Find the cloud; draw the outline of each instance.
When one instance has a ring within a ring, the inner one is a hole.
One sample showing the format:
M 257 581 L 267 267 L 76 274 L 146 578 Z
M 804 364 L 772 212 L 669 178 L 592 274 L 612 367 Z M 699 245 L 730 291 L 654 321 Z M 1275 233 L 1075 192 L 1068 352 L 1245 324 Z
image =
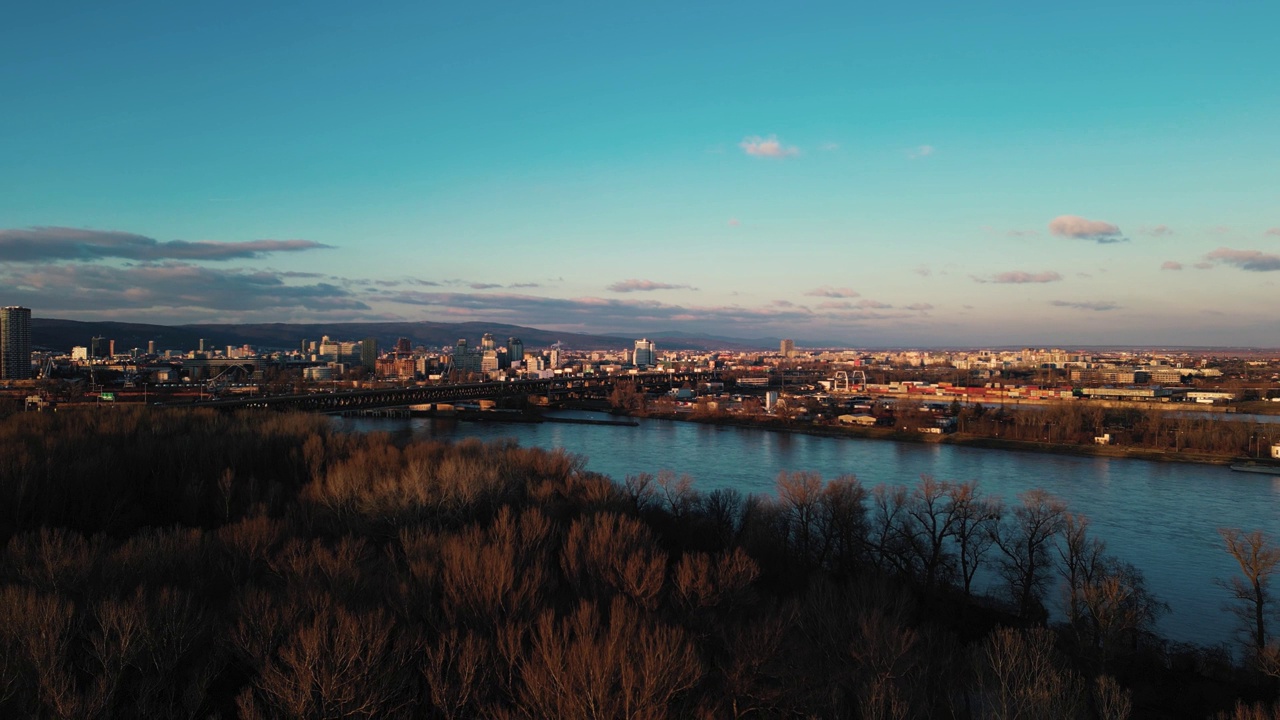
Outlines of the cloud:
M 1173 229 L 1166 225 L 1161 224 L 1153 227 L 1145 227 L 1140 230 L 1141 234 L 1153 237 L 1163 237 L 1175 235 Z
M 740 226 L 741 222 L 738 218 L 730 218 L 727 223 L 729 227 L 736 227 Z
M 322 315 L 336 311 L 370 311 L 370 307 L 361 297 L 341 285 L 327 282 L 296 284 L 284 273 L 242 268 L 213 268 L 173 261 L 122 267 L 94 264 L 51 264 L 36 266 L 11 266 L 0 272 L 0 283 L 7 287 L 6 296 L 41 313 L 73 312 L 101 317 L 119 311 L 145 311 L 172 315 L 206 316 L 213 312 L 243 313 L 263 318 L 299 313 Z
M 936 147 L 929 145 L 921 145 L 907 151 L 908 159 L 918 159 L 930 156 L 936 152 Z
M 1031 230 L 1025 230 L 1016 229 L 1010 230 L 1005 234 L 1009 237 L 1018 238 L 1034 237 L 1038 236 L 1038 232 Z
M 819 149 L 825 152 L 831 152 L 839 149 L 840 147 L 839 143 L 833 142 L 826 142 L 821 144 Z
M 1280 227 L 1272 227 L 1265 231 L 1264 234 L 1270 236 L 1280 236 Z
M 141 261 L 184 260 L 220 261 L 258 258 L 268 253 L 293 252 L 333 247 L 325 244 L 304 240 L 258 240 L 238 242 L 216 241 L 190 241 L 176 240 L 163 242 L 141 235 L 117 231 L 86 230 L 61 227 L 34 227 L 23 229 L 0 229 L 0 262 L 91 261 L 111 258 Z
M 493 283 L 473 282 L 468 285 L 471 289 L 480 290 L 498 288 L 502 287 L 501 284 Z
M 983 283 L 1008 284 L 1046 283 L 1062 281 L 1062 277 L 1058 272 L 1046 271 L 1039 273 L 1030 273 L 1023 271 L 1007 271 L 989 277 L 971 276 L 976 282 Z
M 934 309 L 933 305 L 929 303 L 915 303 L 904 307 L 908 310 L 919 311 L 926 311 Z
M 816 297 L 839 298 L 851 298 L 860 297 L 860 293 L 849 288 L 845 287 L 836 288 L 829 286 L 824 286 L 803 293 L 805 296 Z
M 755 307 L 745 307 L 737 305 L 687 306 L 646 299 L 588 297 L 558 298 L 507 293 L 461 293 L 414 291 L 407 290 L 379 298 L 407 305 L 428 308 L 434 314 L 453 318 L 568 328 L 590 328 L 614 332 L 633 331 L 659 324 L 691 325 L 707 329 L 738 325 L 747 326 L 757 330 L 769 326 L 777 331 L 794 330 L 796 326 L 815 322 L 827 325 L 859 326 L 883 322 L 895 322 L 916 318 L 916 314 L 903 311 L 887 312 L 882 309 L 857 307 L 851 304 L 816 312 L 800 305 L 789 306 L 772 303 Z
M 1209 229 L 1209 233 L 1217 235 L 1223 235 L 1231 233 L 1232 229 L 1231 227 L 1223 225 L 1218 225 Z
M 870 299 L 864 299 L 857 302 L 856 304 L 858 308 L 867 309 L 888 309 L 893 307 L 893 305 Z
M 1193 267 L 1203 270 L 1211 269 L 1214 266 L 1212 262 L 1206 261 L 1202 261 L 1195 263 Z
M 1120 306 L 1113 302 L 1107 301 L 1073 301 L 1053 300 L 1050 304 L 1054 306 L 1059 307 L 1078 309 L 1094 311 L 1106 311 L 1118 309 Z
M 1161 266 L 1161 270 L 1179 271 L 1183 270 L 1183 264 L 1179 262 L 1175 261 L 1165 261 Z
M 1092 240 L 1100 244 L 1108 244 L 1128 241 L 1117 226 L 1104 221 L 1090 220 L 1079 216 L 1069 215 L 1063 215 L 1053 219 L 1048 225 L 1050 233 L 1054 236 Z
M 1243 270 L 1257 272 L 1267 272 L 1280 270 L 1280 255 L 1264 253 L 1256 250 L 1237 250 L 1225 247 L 1221 247 L 1205 255 L 1205 260 L 1233 266 Z
M 521 283 L 514 283 L 508 286 L 509 287 L 514 289 L 527 288 L 537 288 L 541 287 L 541 284 L 536 282 L 525 282 Z
M 778 158 L 797 155 L 800 151 L 797 147 L 783 145 L 774 134 L 766 138 L 755 136 L 746 137 L 738 144 L 748 155 L 762 157 L 771 157 Z
M 685 289 L 696 290 L 696 288 L 686 284 L 672 284 L 640 279 L 627 279 L 629 280 L 620 281 L 608 286 L 608 290 L 619 293 L 646 292 L 661 290 Z
M 914 273 L 923 277 L 930 277 L 932 274 L 932 270 L 929 266 L 921 264 L 914 269 L 913 270 Z

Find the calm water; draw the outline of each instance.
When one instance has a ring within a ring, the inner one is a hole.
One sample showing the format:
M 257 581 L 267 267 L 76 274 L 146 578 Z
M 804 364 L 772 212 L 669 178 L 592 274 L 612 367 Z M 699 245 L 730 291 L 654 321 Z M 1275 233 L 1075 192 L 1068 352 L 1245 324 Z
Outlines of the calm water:
M 1106 541 L 1109 551 L 1143 570 L 1150 589 L 1171 606 L 1173 612 L 1163 618 L 1159 629 L 1168 639 L 1208 644 L 1234 641 L 1234 618 L 1222 609 L 1228 597 L 1213 581 L 1235 575 L 1239 568 L 1223 549 L 1215 528 L 1227 526 L 1263 530 L 1280 540 L 1280 477 L 1233 472 L 1223 467 L 1054 455 L 787 434 L 760 430 L 641 419 L 639 427 L 539 424 L 479 423 L 424 419 L 338 419 L 343 426 L 355 430 L 411 430 L 418 438 L 515 438 L 521 445 L 563 449 L 586 456 L 588 468 L 620 481 L 630 474 L 667 469 L 692 476 L 701 491 L 730 486 L 745 493 L 772 493 L 774 480 L 781 471 L 813 470 L 828 478 L 852 472 L 868 487 L 881 483 L 910 484 L 926 473 L 945 480 L 978 480 L 983 492 L 1013 501 L 1018 493 L 1038 486 L 1066 500 L 1072 511 L 1088 515 L 1094 535 Z

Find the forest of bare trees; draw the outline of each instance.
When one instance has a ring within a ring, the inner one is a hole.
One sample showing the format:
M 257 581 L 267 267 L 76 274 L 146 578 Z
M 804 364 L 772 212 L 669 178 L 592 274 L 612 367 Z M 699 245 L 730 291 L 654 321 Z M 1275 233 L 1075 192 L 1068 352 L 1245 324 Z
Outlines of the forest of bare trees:
M 638 473 L 619 483 L 588 471 L 580 456 L 503 444 L 419 442 L 383 434 L 339 434 L 320 416 L 114 408 L 109 411 L 12 415 L 0 426 L 0 717 L 741 718 L 754 717 L 981 718 L 1275 717 L 1277 671 L 1269 664 L 1276 540 L 1262 533 L 1223 530 L 1243 575 L 1231 581 L 1255 651 L 1238 666 L 1220 650 L 1172 646 L 1152 634 L 1165 605 L 1147 591 L 1140 571 L 1114 556 L 1061 501 L 1038 489 L 1004 501 L 984 495 L 980 483 L 921 477 L 901 486 L 864 487 L 856 478 L 785 472 L 770 496 L 744 496 L 733 490 L 698 491 L 687 476 Z M 1000 581 L 999 597 L 978 596 L 979 577 Z

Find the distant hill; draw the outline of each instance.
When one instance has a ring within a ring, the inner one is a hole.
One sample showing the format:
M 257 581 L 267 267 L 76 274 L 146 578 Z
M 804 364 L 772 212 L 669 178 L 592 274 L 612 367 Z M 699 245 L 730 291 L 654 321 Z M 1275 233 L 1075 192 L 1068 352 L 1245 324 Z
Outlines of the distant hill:
M 499 344 L 505 344 L 508 337 L 519 337 L 528 349 L 546 348 L 559 341 L 565 348 L 580 350 L 630 348 L 636 338 L 620 335 L 600 335 L 562 332 L 505 324 L 478 322 L 454 323 L 417 322 L 311 323 L 164 325 L 115 322 L 90 322 L 45 318 L 32 318 L 32 347 L 66 352 L 76 345 L 87 346 L 93 336 L 114 340 L 117 353 L 136 348 L 146 349 L 148 341 L 155 340 L 158 351 L 195 349 L 203 338 L 210 349 L 247 344 L 260 349 L 298 349 L 302 340 L 317 340 L 326 335 L 336 340 L 358 340 L 374 336 L 382 347 L 391 347 L 399 337 L 408 337 L 413 345 L 434 348 L 454 345 L 459 338 L 466 338 L 472 346 L 478 345 L 483 333 L 492 333 Z M 752 341 L 672 333 L 659 333 L 651 336 L 662 350 L 751 350 L 777 346 Z

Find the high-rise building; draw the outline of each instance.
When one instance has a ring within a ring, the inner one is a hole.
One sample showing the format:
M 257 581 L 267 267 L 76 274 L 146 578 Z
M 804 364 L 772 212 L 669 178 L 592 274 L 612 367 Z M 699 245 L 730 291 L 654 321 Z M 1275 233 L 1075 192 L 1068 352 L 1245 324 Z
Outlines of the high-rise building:
M 147 346 L 147 355 L 155 355 L 156 351 L 156 344 L 154 340 L 149 340 Z
M 496 350 L 496 345 L 494 337 L 491 333 L 486 333 L 482 336 L 481 343 L 481 352 L 487 351 Z
M 361 363 L 366 369 L 373 370 L 376 366 L 378 355 L 378 346 L 377 339 L 372 336 L 361 341 Z
M 11 306 L 0 309 L 0 379 L 32 379 L 30 331 L 31 310 L 27 308 L 18 306 Z
M 795 348 L 794 341 L 790 339 L 782 339 L 780 345 L 780 354 L 784 357 L 789 358 L 795 356 Z
M 633 357 L 633 364 L 638 367 L 651 367 L 656 365 L 657 360 L 655 343 L 646 339 L 640 339 L 635 341 Z
M 524 348 L 523 343 L 519 338 L 513 337 L 509 337 L 507 344 L 507 355 L 509 363 L 517 363 L 523 361 L 524 353 Z

